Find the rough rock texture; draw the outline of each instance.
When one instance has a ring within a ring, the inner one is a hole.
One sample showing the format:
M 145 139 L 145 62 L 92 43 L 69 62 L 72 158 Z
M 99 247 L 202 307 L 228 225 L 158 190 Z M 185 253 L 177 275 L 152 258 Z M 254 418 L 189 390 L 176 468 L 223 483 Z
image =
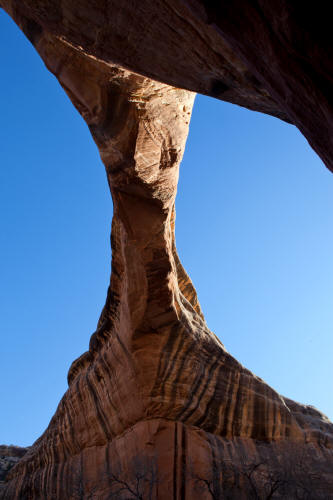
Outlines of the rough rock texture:
M 195 79 L 191 85 L 183 79 L 195 54 L 209 66 L 212 51 L 222 72 L 234 64 L 235 86 L 228 96 L 235 102 L 285 118 L 294 104 L 282 108 L 263 90 L 225 45 L 215 45 L 218 29 L 207 24 L 210 33 L 216 33 L 216 39 L 210 39 L 193 24 L 196 17 L 182 17 L 173 5 L 173 15 L 183 20 L 183 38 L 193 29 L 190 53 L 174 33 L 172 43 L 168 37 L 172 24 L 165 13 L 165 26 L 158 39 L 153 36 L 161 27 L 163 9 L 155 12 L 155 4 L 169 10 L 172 2 L 150 2 L 150 20 L 157 16 L 147 35 L 150 51 L 145 56 L 146 38 L 136 38 L 148 2 L 135 3 L 135 12 L 123 1 L 121 10 L 114 2 L 76 2 L 47 0 L 12 2 L 0 0 L 30 38 L 49 69 L 53 72 L 88 125 L 104 162 L 114 205 L 111 241 L 112 249 L 112 273 L 105 306 L 87 352 L 73 362 L 68 375 L 69 387 L 47 429 L 9 474 L 1 499 L 109 499 L 142 498 L 146 499 L 273 498 L 333 498 L 333 425 L 317 410 L 285 399 L 236 361 L 207 327 L 193 286 L 177 256 L 174 233 L 175 203 L 179 164 L 183 154 L 194 97 L 193 93 L 139 75 L 112 63 L 112 58 L 126 66 L 136 65 L 140 71 L 191 88 L 205 83 L 203 75 L 211 75 L 206 67 L 187 77 Z M 168 56 L 178 52 L 188 55 L 184 60 L 178 55 L 176 70 Z M 165 43 L 164 73 L 160 65 L 161 43 Z M 122 37 L 116 38 L 118 26 L 123 26 Z M 142 49 L 131 52 L 134 41 Z M 266 42 L 267 55 L 276 61 Z M 106 23 L 107 5 L 111 13 Z M 156 60 L 152 40 L 156 41 Z
M 0 490 L 3 485 L 6 477 L 8 473 L 14 465 L 16 465 L 18 461 L 22 458 L 27 451 L 27 448 L 24 448 L 11 445 L 9 446 L 4 445 L 0 445 Z

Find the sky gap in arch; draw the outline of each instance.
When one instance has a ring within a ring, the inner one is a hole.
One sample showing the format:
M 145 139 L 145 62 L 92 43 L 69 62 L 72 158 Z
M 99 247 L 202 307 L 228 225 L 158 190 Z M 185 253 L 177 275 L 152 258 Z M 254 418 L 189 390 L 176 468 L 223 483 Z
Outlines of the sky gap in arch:
M 333 273 L 332 254 L 333 178 L 296 128 L 270 117 L 198 95 L 195 104 L 186 151 L 181 167 L 177 204 L 176 236 L 179 254 L 195 285 L 208 324 L 235 357 L 285 396 L 313 405 L 333 419 L 332 393 L 333 315 Z M 86 126 L 55 79 L 46 69 L 29 42 L 4 12 L 0 11 L 0 33 L 3 48 L 1 90 L 2 102 L 0 147 L 1 161 L 1 304 L 2 382 L 1 443 L 30 445 L 45 429 L 66 387 L 66 376 L 70 363 L 87 348 L 105 298 L 110 268 L 109 236 L 112 213 L 112 205 L 102 164 Z

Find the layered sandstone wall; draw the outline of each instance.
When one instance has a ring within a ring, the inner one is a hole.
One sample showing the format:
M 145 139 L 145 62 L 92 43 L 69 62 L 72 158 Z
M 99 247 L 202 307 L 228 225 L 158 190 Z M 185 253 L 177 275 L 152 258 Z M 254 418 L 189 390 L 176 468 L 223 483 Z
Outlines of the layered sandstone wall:
M 7 1 L 5 5 L 31 39 L 48 68 L 53 72 L 88 125 L 104 163 L 114 205 L 111 240 L 112 250 L 112 272 L 105 305 L 87 352 L 73 362 L 68 374 L 69 387 L 47 429 L 10 473 L 1 498 L 7 499 L 146 498 L 157 499 L 230 498 L 268 498 L 271 490 L 278 497 L 291 498 L 315 489 L 316 498 L 327 498 L 333 488 L 333 425 L 316 410 L 285 399 L 234 359 L 206 325 L 194 288 L 177 255 L 174 232 L 176 196 L 179 166 L 184 150 L 194 98 L 194 93 L 137 74 L 101 58 L 57 35 L 58 20 L 50 32 L 39 28 L 27 17 L 24 0 L 20 8 Z M 50 4 L 41 0 L 30 5 L 32 14 L 50 16 Z M 69 30 L 73 13 L 67 9 L 64 26 Z M 83 42 L 88 32 L 82 29 Z

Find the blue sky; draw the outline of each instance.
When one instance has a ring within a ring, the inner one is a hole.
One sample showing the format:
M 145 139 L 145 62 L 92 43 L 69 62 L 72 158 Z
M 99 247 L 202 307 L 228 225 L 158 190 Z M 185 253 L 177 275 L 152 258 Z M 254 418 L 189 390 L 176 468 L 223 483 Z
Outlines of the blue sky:
M 196 99 L 184 160 L 181 167 L 177 207 L 176 237 L 179 254 L 196 287 L 208 325 L 237 359 L 285 396 L 317 407 L 332 419 L 333 351 L 333 177 L 295 127 L 270 117 L 198 95 Z M 66 387 L 66 373 L 72 361 L 86 350 L 105 299 L 111 260 L 109 241 L 112 207 L 103 166 L 86 126 L 53 76 L 48 72 L 30 44 L 4 12 L 0 10 L 0 33 L 2 52 L 0 135 L 0 202 L 1 206 L 0 249 L 1 384 L 0 443 L 29 445 L 44 431 Z

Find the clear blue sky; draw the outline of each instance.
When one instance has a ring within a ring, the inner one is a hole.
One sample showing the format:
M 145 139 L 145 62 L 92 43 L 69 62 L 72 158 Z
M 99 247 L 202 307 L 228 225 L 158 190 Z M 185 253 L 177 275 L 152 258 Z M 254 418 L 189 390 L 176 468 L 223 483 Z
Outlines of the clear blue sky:
M 333 178 L 296 128 L 273 118 L 205 97 L 197 96 L 185 155 L 181 168 L 177 208 L 177 245 L 183 263 L 195 284 L 208 324 L 235 357 L 285 396 L 314 405 L 333 419 L 332 387 L 333 383 Z M 103 305 L 109 279 L 110 257 L 109 237 L 112 207 L 103 166 L 86 126 L 53 76 L 48 72 L 30 44 L 4 12 L 0 10 L 1 66 L 0 202 L 1 206 L 0 249 L 1 386 L 0 443 L 30 445 L 45 429 L 66 387 L 66 374 L 72 360 L 85 351 Z

